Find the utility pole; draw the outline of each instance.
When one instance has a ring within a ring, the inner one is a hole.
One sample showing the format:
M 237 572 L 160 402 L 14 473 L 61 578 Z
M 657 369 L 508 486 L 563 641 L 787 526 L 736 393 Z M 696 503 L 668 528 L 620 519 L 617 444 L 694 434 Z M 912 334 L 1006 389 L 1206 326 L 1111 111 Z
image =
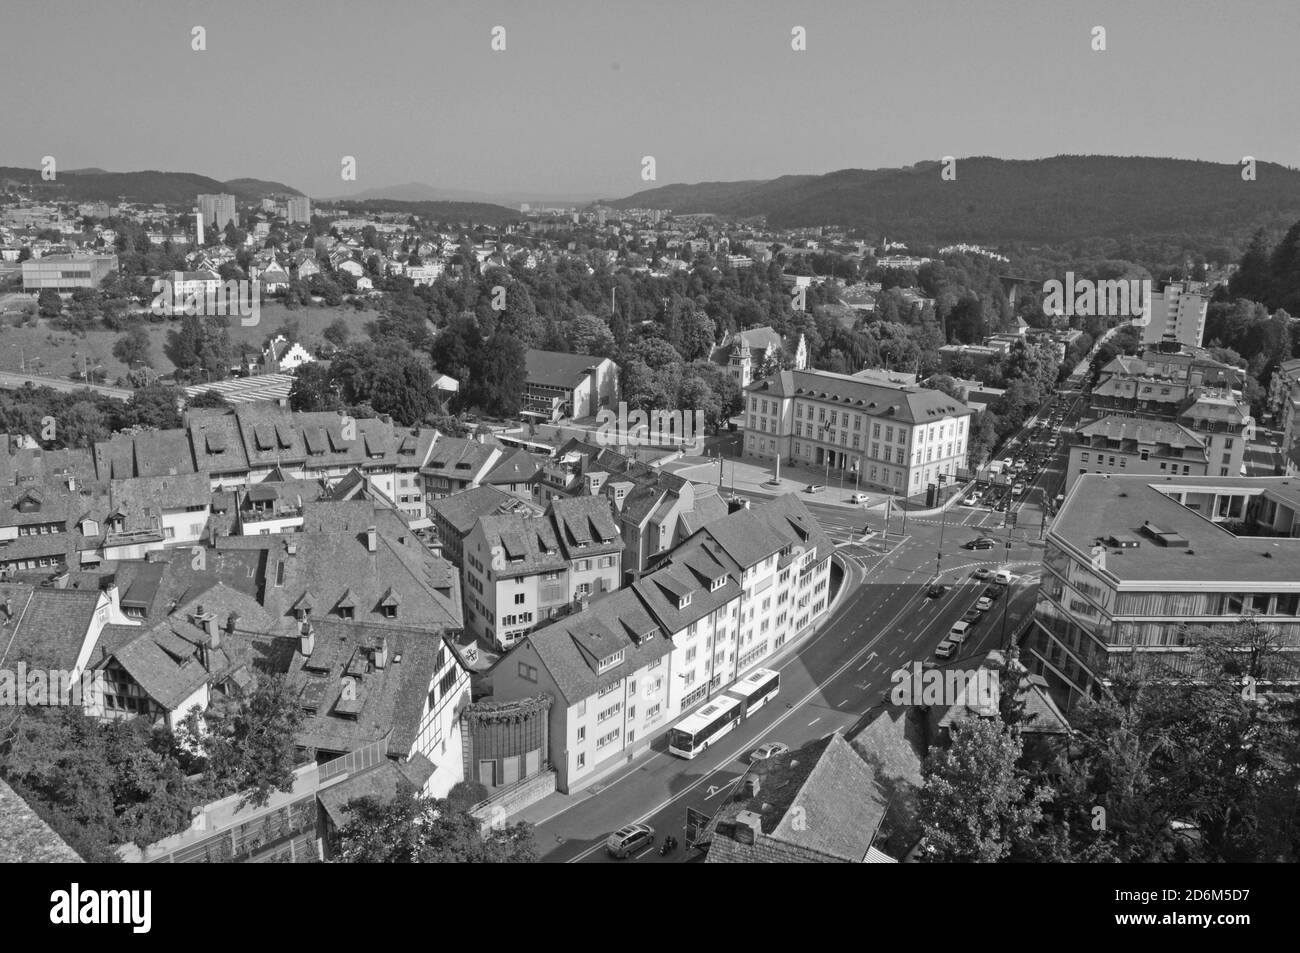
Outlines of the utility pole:
M 947 478 L 947 474 L 939 473 L 937 477 L 938 495 L 940 499 L 941 515 L 941 532 L 939 540 L 939 547 L 936 556 L 936 579 L 940 576 L 941 570 L 942 548 L 943 544 L 944 532 L 946 528 L 946 509 L 943 504 L 942 496 L 944 484 Z

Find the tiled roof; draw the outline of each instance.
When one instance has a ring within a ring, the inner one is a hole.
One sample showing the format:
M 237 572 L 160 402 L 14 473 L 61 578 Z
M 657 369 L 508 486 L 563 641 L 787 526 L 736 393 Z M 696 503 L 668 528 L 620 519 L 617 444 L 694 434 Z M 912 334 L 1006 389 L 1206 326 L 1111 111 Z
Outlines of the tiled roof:
M 146 431 L 135 434 L 119 434 L 95 444 L 94 459 L 97 476 L 101 480 L 188 474 L 196 472 L 188 434 L 184 428 L 157 431 Z
M 321 751 L 346 753 L 387 736 L 391 753 L 406 753 L 414 746 L 443 639 L 421 627 L 372 625 L 321 618 L 312 623 L 316 643 L 310 658 L 295 652 L 289 678 L 291 688 L 316 710 L 305 712 L 297 743 Z M 354 701 L 343 699 L 345 676 L 354 680 Z M 385 664 L 378 668 L 376 649 L 386 648 Z
M 479 517 L 513 510 L 522 504 L 517 498 L 490 485 L 467 489 L 429 503 L 429 510 L 446 520 L 461 536 L 468 534 Z
M 572 388 L 584 379 L 588 370 L 597 367 L 607 359 L 596 356 L 528 349 L 526 353 L 526 381 L 530 384 L 536 384 L 564 388 Z
M 816 550 L 815 562 L 819 562 L 831 554 L 835 546 L 796 494 L 786 494 L 761 505 L 741 510 L 710 523 L 684 546 L 703 537 L 714 539 L 742 568 L 748 569 L 787 547 L 802 547 L 805 552 Z M 679 561 L 675 553 L 669 558 Z
M 83 859 L 7 784 L 0 779 L 0 863 L 80 863 Z
M 863 863 L 885 813 L 886 799 L 866 761 L 838 732 L 760 763 L 749 770 L 760 778 L 758 795 L 723 804 L 710 825 L 713 834 L 707 857 L 708 863 L 829 862 Z M 747 811 L 761 818 L 761 830 L 753 844 L 742 843 L 736 836 L 737 815 Z
M 836 404 L 845 409 L 875 416 L 890 418 L 907 423 L 925 423 L 946 417 L 970 415 L 973 411 L 966 404 L 940 391 L 906 386 L 892 386 L 851 376 L 820 371 L 789 370 L 777 373 L 746 388 L 746 394 L 787 398 L 796 397 Z
M 73 670 L 93 622 L 100 595 L 99 590 L 78 590 L 26 585 L 0 584 L 0 603 L 9 602 L 15 615 L 6 620 L 0 611 L 0 620 L 5 623 L 0 629 L 0 668 L 23 660 L 28 666 Z
M 648 664 L 671 653 L 673 646 L 633 590 L 623 589 L 593 603 L 585 610 L 565 617 L 531 633 L 503 659 L 508 660 L 525 645 L 531 645 L 569 705 L 593 695 L 602 687 L 627 676 Z M 600 661 L 619 651 L 624 652 L 622 661 L 601 673 Z

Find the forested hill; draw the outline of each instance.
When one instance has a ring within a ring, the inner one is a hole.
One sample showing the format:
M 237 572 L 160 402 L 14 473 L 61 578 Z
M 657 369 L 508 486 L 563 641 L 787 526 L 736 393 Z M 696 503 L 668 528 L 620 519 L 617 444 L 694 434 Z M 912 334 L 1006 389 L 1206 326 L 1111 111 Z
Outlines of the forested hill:
M 899 235 L 915 241 L 1066 241 L 1081 238 L 1163 233 L 1238 235 L 1262 226 L 1284 229 L 1300 215 L 1300 172 L 1272 163 L 1257 163 L 1255 181 L 1242 181 L 1241 165 L 1142 157 L 1061 156 L 1038 160 L 1008 160 L 985 157 L 957 159 L 955 181 L 943 181 L 938 161 L 901 169 L 843 170 L 818 176 L 791 175 L 764 182 L 676 184 L 643 191 L 612 203 L 616 207 L 672 208 L 676 212 L 712 212 L 738 217 L 765 215 L 772 226 L 844 225 L 860 227 L 879 235 Z
M 245 178 L 224 182 L 195 173 L 167 172 L 152 170 L 120 173 L 99 171 L 56 171 L 55 180 L 43 181 L 40 168 L 0 167 L 0 181 L 9 180 L 37 187 L 36 196 L 56 201 L 95 201 L 116 202 L 120 199 L 136 203 L 193 204 L 198 194 L 223 193 L 234 194 L 240 201 L 253 201 L 264 196 L 279 195 L 302 195 L 299 191 L 282 183 Z

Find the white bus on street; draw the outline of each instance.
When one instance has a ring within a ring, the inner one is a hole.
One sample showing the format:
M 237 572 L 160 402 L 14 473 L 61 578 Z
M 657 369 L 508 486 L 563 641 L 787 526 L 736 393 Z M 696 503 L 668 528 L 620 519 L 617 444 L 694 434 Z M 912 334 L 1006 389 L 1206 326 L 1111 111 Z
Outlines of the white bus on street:
M 740 720 L 743 712 L 742 703 L 736 698 L 723 694 L 712 700 L 676 724 L 668 733 L 668 752 L 680 757 L 691 758 L 734 728 Z
M 737 698 L 742 704 L 742 714 L 747 717 L 760 707 L 768 700 L 778 694 L 780 685 L 780 674 L 775 670 L 760 668 L 754 670 L 727 689 L 727 693 Z

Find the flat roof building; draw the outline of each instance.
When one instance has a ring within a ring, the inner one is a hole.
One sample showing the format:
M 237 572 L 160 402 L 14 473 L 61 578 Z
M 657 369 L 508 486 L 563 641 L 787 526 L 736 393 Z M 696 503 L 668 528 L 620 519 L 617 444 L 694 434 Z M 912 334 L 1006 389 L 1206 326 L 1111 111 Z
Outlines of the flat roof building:
M 97 289 L 104 278 L 117 273 L 118 259 L 116 255 L 88 256 L 54 255 L 22 262 L 23 290 L 27 292 L 38 292 L 44 290 L 54 290 L 60 292 L 70 292 L 78 288 Z

